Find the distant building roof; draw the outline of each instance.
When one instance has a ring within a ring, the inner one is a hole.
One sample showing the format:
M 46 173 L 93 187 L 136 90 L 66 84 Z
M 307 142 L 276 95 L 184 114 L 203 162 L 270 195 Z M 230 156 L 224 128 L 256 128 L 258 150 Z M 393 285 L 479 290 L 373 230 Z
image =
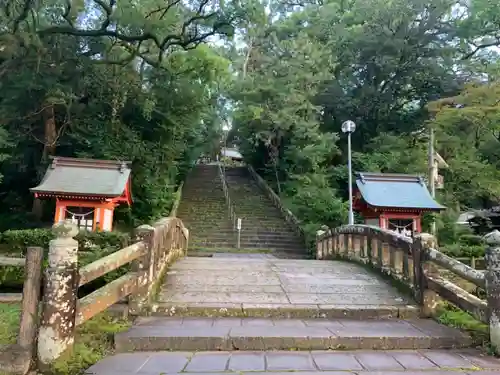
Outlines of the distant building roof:
M 422 178 L 414 175 L 375 173 L 356 173 L 356 184 L 364 201 L 369 205 L 374 207 L 399 208 L 429 210 L 443 210 L 445 207 L 436 202 L 430 194 Z
M 131 174 L 130 162 L 120 161 L 70 158 L 62 157 L 54 157 L 50 166 L 48 167 L 44 177 L 38 186 L 30 189 L 33 193 L 37 193 L 41 195 L 66 195 L 91 196 L 107 198 L 111 198 L 121 196 L 127 187 L 127 183 Z
M 221 153 L 223 157 L 226 157 L 236 159 L 243 159 L 243 158 L 240 152 L 236 149 L 227 148 L 223 148 Z

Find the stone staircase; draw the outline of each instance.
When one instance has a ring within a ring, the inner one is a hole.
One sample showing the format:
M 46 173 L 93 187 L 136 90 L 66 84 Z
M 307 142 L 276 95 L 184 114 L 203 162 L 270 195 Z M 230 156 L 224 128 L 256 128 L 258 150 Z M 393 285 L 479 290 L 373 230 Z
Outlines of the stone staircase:
M 259 187 L 248 171 L 247 167 L 229 167 L 224 170 L 231 198 L 234 203 L 234 207 L 237 217 L 242 218 L 241 243 L 241 248 L 258 248 L 269 249 L 280 256 L 288 258 L 302 258 L 306 255 L 305 245 L 303 241 L 284 219 L 281 213 Z
M 240 239 L 240 251 L 270 252 L 286 258 L 303 258 L 306 253 L 305 246 L 303 242 L 286 222 L 279 211 L 257 186 L 245 167 L 229 167 L 224 170 L 237 218 L 242 218 L 242 229 Z M 215 252 L 225 249 L 235 249 L 237 245 L 237 235 L 233 228 L 228 215 L 228 210 L 218 172 L 217 165 L 197 165 L 188 176 L 183 189 L 181 202 L 177 214 L 190 231 L 190 238 L 189 249 L 191 254 L 198 250 L 202 250 L 206 253 L 211 251 Z
M 192 170 L 187 177 L 183 188 L 181 201 L 176 215 L 181 219 L 190 232 L 189 250 L 196 250 L 206 248 L 225 248 L 232 247 L 231 243 L 225 235 L 227 233 L 233 235 L 232 223 L 229 221 L 226 201 L 223 193 L 222 184 L 219 177 L 217 165 L 197 165 Z

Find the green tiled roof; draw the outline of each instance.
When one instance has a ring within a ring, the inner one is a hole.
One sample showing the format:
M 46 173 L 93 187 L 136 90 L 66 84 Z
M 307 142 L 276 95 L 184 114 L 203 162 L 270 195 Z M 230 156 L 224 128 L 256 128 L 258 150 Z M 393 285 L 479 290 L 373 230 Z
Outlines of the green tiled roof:
M 420 176 L 413 175 L 397 174 L 371 173 L 356 173 L 356 184 L 365 202 L 370 205 L 376 207 L 419 209 L 428 210 L 443 210 L 445 207 L 436 202 L 430 194 L 423 180 Z
M 44 177 L 38 186 L 30 189 L 34 193 L 46 193 L 70 195 L 84 195 L 106 197 L 117 197 L 123 194 L 131 173 L 130 162 L 88 159 L 55 157 L 46 172 Z

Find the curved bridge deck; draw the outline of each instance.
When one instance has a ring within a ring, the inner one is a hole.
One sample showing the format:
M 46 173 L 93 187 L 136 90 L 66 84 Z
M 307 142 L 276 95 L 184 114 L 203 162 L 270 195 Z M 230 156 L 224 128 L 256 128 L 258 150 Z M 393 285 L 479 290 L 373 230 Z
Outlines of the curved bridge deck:
M 199 314 L 204 308 L 212 313 L 216 310 L 223 311 L 232 316 L 237 316 L 239 310 L 245 316 L 284 315 L 296 315 L 302 317 L 357 317 L 361 318 L 390 316 L 399 317 L 415 314 L 418 309 L 408 299 L 387 282 L 368 270 L 358 265 L 340 261 L 292 260 L 278 259 L 270 255 L 215 254 L 214 257 L 200 258 L 186 258 L 174 264 L 168 272 L 165 283 L 159 295 L 158 304 L 153 310 L 170 310 L 174 316 L 174 308 L 185 315 L 190 309 Z

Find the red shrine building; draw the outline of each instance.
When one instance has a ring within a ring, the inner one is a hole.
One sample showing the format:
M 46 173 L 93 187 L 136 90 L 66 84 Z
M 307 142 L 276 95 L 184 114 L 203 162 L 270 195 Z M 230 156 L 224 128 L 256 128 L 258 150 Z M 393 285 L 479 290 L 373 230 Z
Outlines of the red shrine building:
M 433 199 L 426 186 L 422 177 L 414 175 L 379 173 L 356 173 L 356 186 L 353 198 L 353 208 L 363 216 L 366 225 L 375 226 L 409 236 L 421 232 L 421 219 L 424 212 L 438 212 L 446 209 Z
M 54 223 L 60 222 L 66 219 L 72 220 L 81 230 L 98 231 L 111 231 L 113 227 L 113 219 L 114 209 L 121 204 L 132 205 L 131 188 L 131 175 L 130 162 L 59 157 L 54 157 L 41 182 L 38 186 L 29 190 L 39 199 L 56 199 L 56 205 Z

